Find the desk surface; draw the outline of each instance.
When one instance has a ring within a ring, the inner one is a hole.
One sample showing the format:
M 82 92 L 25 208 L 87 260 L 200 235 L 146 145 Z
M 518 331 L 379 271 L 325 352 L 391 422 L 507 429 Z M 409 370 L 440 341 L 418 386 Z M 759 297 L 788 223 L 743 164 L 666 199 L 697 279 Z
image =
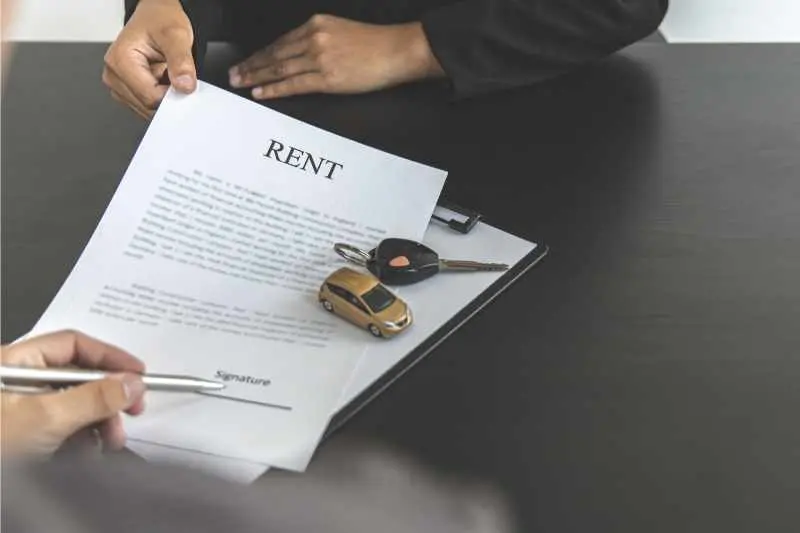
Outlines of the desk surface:
M 546 85 L 454 106 L 437 87 L 413 87 L 360 97 L 315 97 L 275 102 L 279 110 L 374 146 L 450 170 L 445 194 L 457 203 L 481 209 L 494 224 L 552 246 L 546 260 L 349 423 L 336 438 L 364 435 L 391 443 L 439 467 L 494 481 L 512 495 L 525 531 L 594 532 L 787 531 L 798 515 L 796 499 L 800 485 L 800 384 L 800 283 L 796 282 L 800 257 L 800 151 L 800 46 L 730 46 L 640 45 L 595 67 Z M 31 326 L 58 289 L 97 223 L 143 132 L 145 125 L 112 102 L 99 82 L 104 45 L 29 45 L 20 46 L 3 101 L 2 215 L 3 341 L 11 340 Z

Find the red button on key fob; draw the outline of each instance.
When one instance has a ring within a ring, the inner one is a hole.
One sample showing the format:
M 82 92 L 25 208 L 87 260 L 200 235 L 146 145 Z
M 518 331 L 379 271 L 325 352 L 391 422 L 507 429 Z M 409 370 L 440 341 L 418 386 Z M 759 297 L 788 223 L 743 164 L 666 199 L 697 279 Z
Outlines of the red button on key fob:
M 367 269 L 383 283 L 390 285 L 408 285 L 422 281 L 436 274 L 439 270 L 440 266 L 438 254 L 427 246 L 411 240 L 395 238 L 389 238 L 381 241 L 377 247 L 370 252 L 371 259 L 367 263 Z

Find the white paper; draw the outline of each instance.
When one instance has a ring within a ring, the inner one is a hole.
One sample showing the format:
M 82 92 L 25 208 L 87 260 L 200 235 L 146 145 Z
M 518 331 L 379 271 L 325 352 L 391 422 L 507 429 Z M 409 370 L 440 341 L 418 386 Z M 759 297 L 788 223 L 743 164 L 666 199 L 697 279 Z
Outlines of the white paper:
M 389 341 L 379 340 L 371 344 L 348 385 L 334 413 L 358 396 L 420 344 L 465 307 L 505 273 L 499 272 L 479 273 L 443 273 L 416 285 L 404 287 L 399 293 L 409 304 L 414 311 L 415 323 L 409 330 Z M 468 235 L 460 235 L 438 224 L 431 224 L 424 237 L 424 242 L 439 252 L 442 257 L 450 259 L 486 260 L 514 265 L 536 249 L 537 245 L 480 222 Z M 161 417 L 158 424 L 153 424 L 152 431 L 141 435 L 157 440 L 166 440 L 162 432 L 169 432 L 171 436 L 184 430 L 201 432 L 210 432 L 227 418 L 244 415 L 254 420 L 258 419 L 260 411 L 259 406 L 225 405 L 204 398 L 204 419 L 209 423 L 204 428 L 190 422 L 187 412 L 178 409 Z M 222 455 L 228 455 L 233 470 L 250 468 L 255 473 L 261 466 L 240 460 L 242 450 L 246 451 L 247 443 L 242 441 Z M 182 450 L 188 458 L 202 465 L 203 457 L 193 457 L 191 450 Z M 214 468 L 219 458 L 214 458 L 210 467 Z M 150 455 L 145 450 L 144 457 L 149 459 Z
M 151 393 L 148 415 L 129 425 L 133 437 L 217 455 L 229 453 L 244 460 L 303 470 L 370 337 L 322 310 L 315 295 L 322 281 L 340 263 L 331 246 L 338 240 L 366 247 L 387 235 L 421 239 L 446 177 L 444 172 L 372 149 L 298 121 L 213 86 L 202 83 L 196 92 L 185 97 L 170 91 L 158 111 L 105 214 L 75 268 L 32 333 L 36 334 L 63 328 L 78 329 L 126 349 L 145 361 L 150 372 L 185 374 L 228 382 L 214 401 L 198 395 Z M 166 430 L 159 439 L 148 438 L 160 412 L 180 412 L 187 422 L 178 432 Z M 238 416 L 242 399 L 259 408 L 257 418 Z M 208 424 L 216 412 L 226 413 L 217 426 Z
M 128 440 L 126 447 L 149 462 L 156 464 L 162 463 L 180 466 L 204 471 L 230 481 L 242 484 L 251 484 L 269 470 L 269 466 L 235 459 L 188 451 L 135 440 Z

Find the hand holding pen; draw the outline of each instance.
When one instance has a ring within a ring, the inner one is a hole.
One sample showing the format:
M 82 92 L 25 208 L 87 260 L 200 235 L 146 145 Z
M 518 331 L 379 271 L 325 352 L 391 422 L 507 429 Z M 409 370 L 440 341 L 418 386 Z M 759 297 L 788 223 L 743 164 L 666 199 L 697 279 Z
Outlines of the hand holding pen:
M 61 391 L 44 394 L 16 394 L 9 392 L 2 392 L 2 414 L 1 449 L 3 455 L 16 454 L 48 455 L 54 452 L 67 440 L 73 438 L 92 438 L 92 426 L 97 425 L 97 432 L 105 447 L 118 450 L 124 446 L 125 438 L 121 414 L 139 415 L 144 409 L 143 397 L 146 387 L 140 375 L 144 370 L 144 363 L 124 351 L 78 332 L 63 331 L 35 337 L 1 348 L 2 365 L 44 368 L 74 366 L 115 372 L 106 378 L 92 381 Z

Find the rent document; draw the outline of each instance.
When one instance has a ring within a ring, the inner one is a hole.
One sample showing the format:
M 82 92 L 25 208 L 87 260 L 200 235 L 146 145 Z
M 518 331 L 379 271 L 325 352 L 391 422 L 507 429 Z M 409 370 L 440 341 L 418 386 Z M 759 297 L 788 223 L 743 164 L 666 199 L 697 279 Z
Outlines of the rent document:
M 340 264 L 331 246 L 339 240 L 369 249 L 386 235 L 421 239 L 447 176 L 444 172 L 361 145 L 293 119 L 208 84 L 201 84 L 195 93 L 185 96 L 170 92 L 152 122 L 99 225 L 72 272 L 32 333 L 72 327 L 124 348 L 144 360 L 150 372 L 187 374 L 227 382 L 218 400 L 263 406 L 263 415 L 212 444 L 196 442 L 216 449 L 228 447 L 231 439 L 261 438 L 247 459 L 302 470 L 310 453 L 296 455 L 319 438 L 369 340 L 369 335 L 323 311 L 316 298 L 321 282 Z M 203 425 L 203 411 L 196 411 L 194 423 Z
M 157 417 L 148 417 L 126 422 L 129 428 L 133 425 L 137 440 L 128 441 L 132 450 L 153 461 L 177 461 L 204 468 L 244 483 L 250 483 L 268 469 L 266 465 L 240 460 L 251 453 L 250 444 L 243 439 L 224 449 L 204 447 L 202 453 L 189 449 L 193 442 L 212 442 L 220 427 L 232 433 L 250 420 L 260 419 L 262 410 L 257 406 L 231 402 L 221 402 L 205 398 L 182 398 L 183 406 L 173 404 L 166 410 L 162 404 Z M 441 327 L 450 321 L 482 293 L 508 273 L 500 272 L 477 272 L 462 275 L 444 273 L 422 283 L 405 287 L 399 292 L 415 312 L 415 324 L 411 329 L 389 342 L 371 342 L 332 414 L 334 414 L 367 390 Z M 430 224 L 422 240 L 445 257 L 483 259 L 516 265 L 539 246 L 481 222 L 465 237 L 439 224 Z M 207 425 L 193 423 L 193 412 L 202 412 Z M 167 448 L 153 443 L 170 442 L 173 447 Z

